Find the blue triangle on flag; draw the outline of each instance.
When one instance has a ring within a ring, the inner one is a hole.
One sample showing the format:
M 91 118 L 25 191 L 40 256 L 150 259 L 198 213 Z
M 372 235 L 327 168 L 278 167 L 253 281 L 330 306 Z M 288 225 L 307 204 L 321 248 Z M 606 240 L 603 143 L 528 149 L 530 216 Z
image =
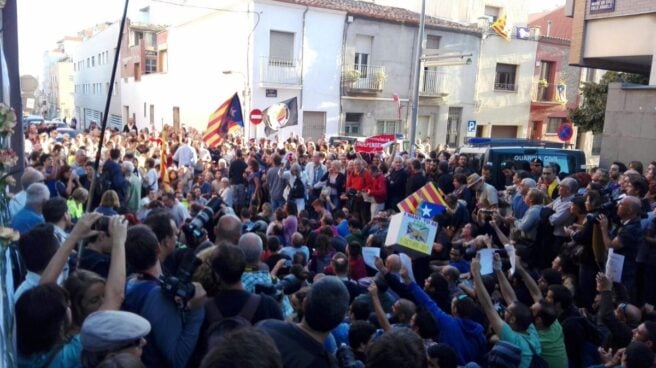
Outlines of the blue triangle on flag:
M 432 219 L 434 216 L 438 215 L 444 211 L 445 207 L 439 204 L 429 202 L 425 201 L 421 201 L 415 210 L 415 215 L 420 216 L 424 218 Z

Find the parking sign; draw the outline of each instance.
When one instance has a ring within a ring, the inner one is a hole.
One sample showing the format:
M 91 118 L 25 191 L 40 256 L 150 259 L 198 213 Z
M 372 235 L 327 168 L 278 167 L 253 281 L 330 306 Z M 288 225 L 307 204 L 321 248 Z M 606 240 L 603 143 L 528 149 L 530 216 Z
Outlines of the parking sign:
M 476 120 L 469 120 L 467 123 L 467 132 L 466 136 L 469 137 L 475 137 L 476 135 L 476 128 L 477 124 Z

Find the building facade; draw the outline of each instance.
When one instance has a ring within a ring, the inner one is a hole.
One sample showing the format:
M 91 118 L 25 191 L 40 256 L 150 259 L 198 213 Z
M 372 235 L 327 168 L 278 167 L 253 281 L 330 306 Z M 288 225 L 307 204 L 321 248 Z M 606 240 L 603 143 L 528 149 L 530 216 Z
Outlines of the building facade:
M 74 104 L 73 64 L 72 57 L 83 38 L 75 36 L 67 36 L 58 41 L 55 48 L 44 53 L 43 61 L 44 69 L 41 81 L 41 87 L 44 99 L 38 108 L 39 112 L 45 119 L 66 118 L 71 119 L 75 115 Z
M 417 46 L 419 13 L 372 4 L 367 4 L 364 9 L 358 4 L 348 10 L 342 69 L 342 84 L 340 133 L 349 136 L 367 136 L 399 133 L 409 136 L 412 119 L 412 109 L 416 66 L 415 51 Z M 416 139 L 422 142 L 430 142 L 432 146 L 448 143 L 453 146 L 463 142 L 464 121 L 472 118 L 474 106 L 476 71 L 479 58 L 479 46 L 482 33 L 475 25 L 470 27 L 427 16 L 423 42 L 425 46 L 423 55 L 460 55 L 435 64 L 422 63 L 419 84 L 418 117 L 416 131 Z
M 117 82 L 121 76 L 118 69 L 115 81 L 110 81 L 120 23 L 116 22 L 112 24 L 108 24 L 84 39 L 72 57 L 74 76 L 75 114 L 79 127 L 88 127 L 93 123 L 100 124 L 103 118 L 110 83 L 114 84 L 107 123 L 107 128 L 121 129 L 123 124 L 120 106 L 120 86 Z
M 568 0 L 565 7 L 565 15 L 572 17 L 572 41 L 569 61 L 571 65 L 650 75 L 649 86 L 610 84 L 607 100 L 605 120 L 601 148 L 600 165 L 608 167 L 612 161 L 623 161 L 640 160 L 646 163 L 652 161 L 656 156 L 656 134 L 654 130 L 656 119 L 656 69 L 654 40 L 656 36 L 656 3 L 648 0 L 605 1 L 591 0 Z

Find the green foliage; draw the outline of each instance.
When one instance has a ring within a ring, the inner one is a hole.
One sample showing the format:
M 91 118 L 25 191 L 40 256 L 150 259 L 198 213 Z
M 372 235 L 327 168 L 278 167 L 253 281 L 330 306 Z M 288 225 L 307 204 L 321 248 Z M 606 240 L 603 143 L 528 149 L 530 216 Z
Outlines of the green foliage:
M 581 131 L 585 132 L 590 131 L 596 134 L 603 132 L 605 114 L 608 89 L 608 84 L 612 82 L 618 82 L 638 84 L 648 84 L 648 78 L 642 75 L 636 74 L 613 72 L 607 72 L 602 78 L 599 83 L 589 82 L 584 82 L 580 88 L 580 93 L 583 99 L 581 106 L 569 111 L 569 118 Z

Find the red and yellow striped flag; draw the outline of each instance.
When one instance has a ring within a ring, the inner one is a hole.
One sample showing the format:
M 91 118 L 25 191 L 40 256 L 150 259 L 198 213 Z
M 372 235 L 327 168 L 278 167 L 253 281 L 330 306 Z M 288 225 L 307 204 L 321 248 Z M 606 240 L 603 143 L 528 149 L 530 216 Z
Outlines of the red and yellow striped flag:
M 397 206 L 400 210 L 407 213 L 414 214 L 417 207 L 422 201 L 441 205 L 445 207 L 447 206 L 445 201 L 441 194 L 439 189 L 435 186 L 433 182 L 429 182 L 424 186 L 404 199 L 404 200 L 398 203 Z
M 161 137 L 160 173 L 160 178 L 162 182 L 162 189 L 165 190 L 169 184 L 169 177 L 167 169 L 168 163 L 168 158 L 167 154 L 168 150 L 166 139 L 166 133 L 163 129 Z
M 210 115 L 206 132 L 203 138 L 203 140 L 209 148 L 214 147 L 220 144 L 228 133 L 233 133 L 244 127 L 242 115 L 241 105 L 237 92 L 231 98 L 227 100 L 216 110 Z

